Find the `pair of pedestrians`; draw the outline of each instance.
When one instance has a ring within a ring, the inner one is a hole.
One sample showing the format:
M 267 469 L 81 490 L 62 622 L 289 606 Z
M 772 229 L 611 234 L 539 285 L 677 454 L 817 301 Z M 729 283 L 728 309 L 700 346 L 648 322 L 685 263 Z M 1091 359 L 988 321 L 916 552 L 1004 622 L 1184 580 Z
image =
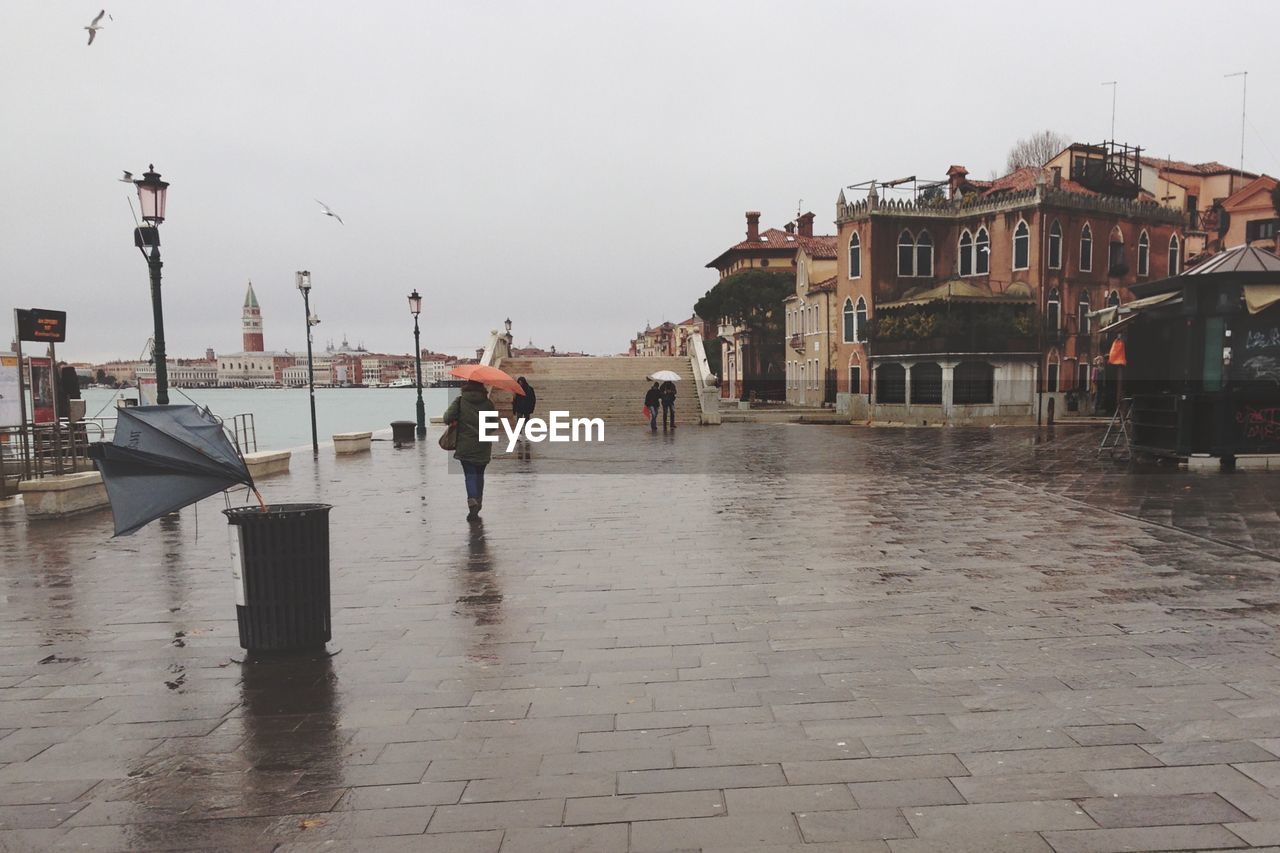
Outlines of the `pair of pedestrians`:
M 654 381 L 651 387 L 646 393 L 644 404 L 650 415 L 650 425 L 652 431 L 656 431 L 659 407 L 661 407 L 664 431 L 668 428 L 668 420 L 672 429 L 676 429 L 675 412 L 675 403 L 677 392 L 674 382 L 669 380 L 662 382 Z

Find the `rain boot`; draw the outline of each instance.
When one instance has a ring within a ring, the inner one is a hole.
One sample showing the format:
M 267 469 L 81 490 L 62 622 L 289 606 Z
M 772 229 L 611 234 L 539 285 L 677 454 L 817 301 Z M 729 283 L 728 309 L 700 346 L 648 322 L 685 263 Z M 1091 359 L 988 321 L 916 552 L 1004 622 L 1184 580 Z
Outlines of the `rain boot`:
M 467 517 L 468 520 L 476 520 L 479 516 L 480 502 L 474 498 L 468 498 L 467 503 L 469 511 Z

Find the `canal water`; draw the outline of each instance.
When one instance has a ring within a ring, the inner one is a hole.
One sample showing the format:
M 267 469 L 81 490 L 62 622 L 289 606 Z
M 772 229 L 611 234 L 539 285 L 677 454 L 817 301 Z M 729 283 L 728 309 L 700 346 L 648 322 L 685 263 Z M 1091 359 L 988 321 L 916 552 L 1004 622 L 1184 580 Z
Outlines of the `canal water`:
M 193 402 L 209 407 L 212 412 L 228 421 L 236 414 L 253 413 L 259 450 L 282 450 L 309 445 L 311 440 L 308 389 L 266 389 L 208 388 L 204 389 L 170 389 L 170 402 L 175 404 Z M 330 441 L 333 433 L 387 429 L 394 420 L 415 420 L 416 388 L 319 388 L 315 391 L 318 436 L 321 442 Z M 92 388 L 83 390 L 87 416 L 113 417 L 117 392 L 109 389 Z M 433 388 L 423 390 L 427 418 L 442 414 L 448 403 L 448 389 Z M 137 398 L 137 389 L 127 389 L 122 395 Z

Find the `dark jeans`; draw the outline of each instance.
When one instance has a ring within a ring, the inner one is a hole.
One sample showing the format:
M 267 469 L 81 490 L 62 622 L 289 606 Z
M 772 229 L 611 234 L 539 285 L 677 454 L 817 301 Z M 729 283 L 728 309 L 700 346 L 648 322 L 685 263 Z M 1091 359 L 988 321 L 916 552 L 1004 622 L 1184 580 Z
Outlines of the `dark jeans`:
M 675 427 L 675 407 L 674 400 L 663 400 L 662 404 L 663 426 L 666 429 L 668 422 L 668 417 L 670 420 L 670 426 Z
M 651 429 L 657 429 L 657 420 L 659 412 L 659 405 L 655 403 L 655 404 L 649 407 L 651 422 Z
M 480 464 L 459 460 L 463 469 L 466 491 L 469 499 L 473 498 L 480 502 L 483 497 L 485 464 Z

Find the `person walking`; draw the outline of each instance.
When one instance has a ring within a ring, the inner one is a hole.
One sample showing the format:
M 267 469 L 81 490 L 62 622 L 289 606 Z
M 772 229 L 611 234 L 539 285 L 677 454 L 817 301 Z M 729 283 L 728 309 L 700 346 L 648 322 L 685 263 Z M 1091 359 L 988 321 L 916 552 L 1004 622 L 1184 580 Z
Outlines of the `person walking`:
M 676 427 L 675 416 L 675 402 L 677 394 L 677 390 L 674 382 L 669 380 L 662 383 L 660 387 L 662 411 L 663 417 L 663 430 L 667 429 L 668 418 L 670 421 L 670 427 L 673 431 Z
M 477 520 L 482 507 L 485 468 L 491 459 L 492 443 L 480 441 L 479 422 L 481 412 L 496 411 L 483 384 L 467 380 L 462 386 L 460 395 L 450 403 L 443 416 L 444 423 L 456 426 L 456 447 L 453 455 L 462 465 L 467 496 L 468 520 Z
M 516 429 L 520 430 L 525 420 L 533 415 L 536 405 L 536 395 L 534 389 L 527 381 L 525 377 L 521 376 L 516 380 L 524 392 L 524 396 L 514 395 L 512 406 L 516 422 Z
M 662 396 L 659 382 L 654 381 L 644 397 L 644 405 L 647 409 L 649 413 L 651 430 L 656 432 L 657 428 L 657 420 Z

